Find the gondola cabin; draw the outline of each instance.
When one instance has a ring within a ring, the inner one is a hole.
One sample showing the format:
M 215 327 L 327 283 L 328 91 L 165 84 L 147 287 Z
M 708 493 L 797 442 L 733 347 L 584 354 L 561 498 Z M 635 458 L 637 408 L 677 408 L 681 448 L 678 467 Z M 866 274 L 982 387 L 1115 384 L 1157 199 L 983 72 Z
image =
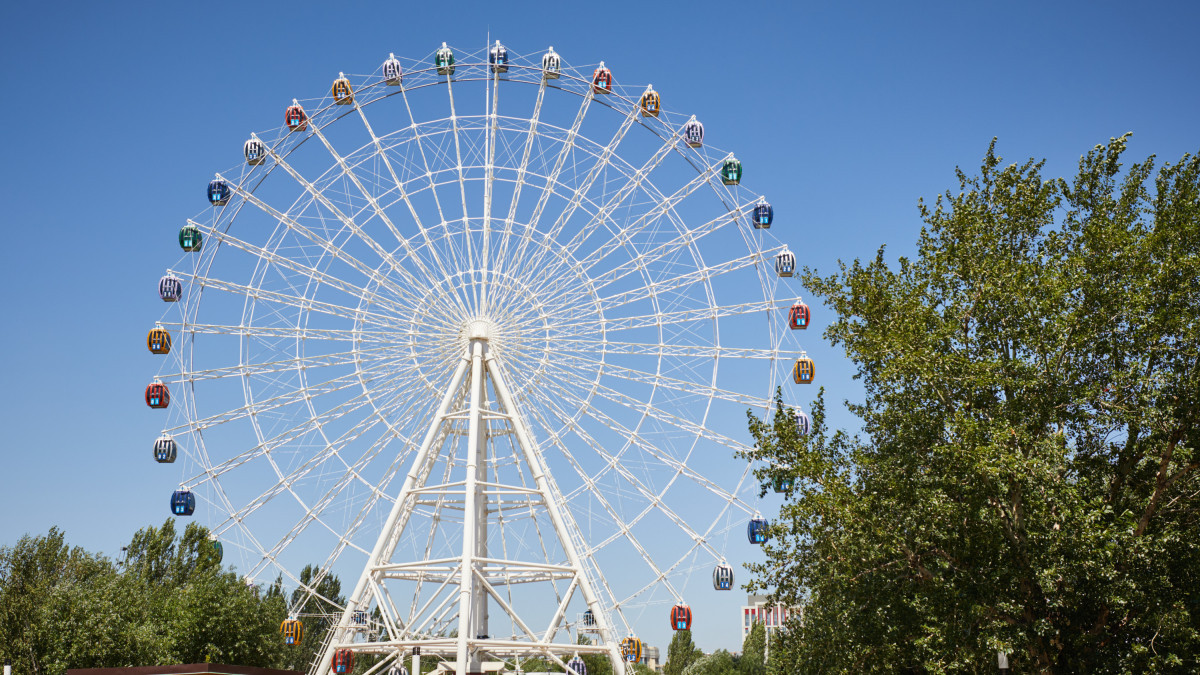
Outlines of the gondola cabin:
M 647 90 L 643 93 L 639 102 L 640 112 L 643 117 L 658 117 L 661 106 L 661 98 L 659 94 L 653 90 L 652 85 L 648 85 Z
M 574 675 L 587 675 L 587 668 L 584 661 L 577 655 L 576 655 L 566 663 L 568 672 Z
M 732 567 L 725 563 L 721 563 L 716 566 L 713 572 L 713 586 L 715 590 L 722 591 L 726 591 L 731 590 L 734 582 L 734 571 Z
M 747 528 L 748 541 L 752 544 L 764 544 L 768 539 L 768 524 L 767 520 L 756 514 L 756 516 L 749 521 Z
M 339 73 L 339 77 L 334 80 L 331 86 L 331 92 L 336 105 L 349 105 L 354 103 L 354 94 L 350 83 L 343 73 Z
M 147 405 L 152 408 L 159 409 L 164 409 L 168 407 L 170 399 L 170 395 L 167 385 L 158 380 L 156 380 L 147 386 L 145 393 L 145 400 Z
M 802 330 L 807 329 L 811 316 L 811 312 L 809 306 L 799 300 L 790 308 L 789 315 L 789 327 L 793 330 Z
M 338 675 L 345 675 L 353 671 L 353 652 L 347 649 L 337 649 L 332 658 L 332 671 Z
M 632 663 L 638 662 L 642 659 L 643 645 L 641 640 L 631 635 L 621 640 L 620 645 L 620 651 L 625 661 Z
M 602 60 L 599 66 L 594 72 L 592 81 L 593 89 L 593 93 L 599 95 L 611 93 L 613 81 L 611 70 L 606 67 Z
M 692 612 L 689 606 L 682 602 L 671 608 L 670 617 L 671 628 L 676 631 L 690 630 L 692 623 Z
M 361 610 L 355 610 L 352 614 L 352 620 L 355 624 L 362 625 L 366 625 L 368 618 L 367 611 Z
M 188 490 L 178 490 L 173 492 L 170 501 L 170 505 L 172 514 L 178 516 L 189 516 L 193 515 L 196 505 L 196 500 L 194 494 Z
M 808 436 L 811 432 L 811 420 L 809 416 L 798 408 L 794 410 L 794 420 L 797 433 L 801 436 Z
M 181 228 L 178 235 L 178 242 L 183 251 L 188 252 L 199 252 L 202 248 L 203 238 L 201 232 L 195 225 L 188 224 Z
M 228 185 L 224 180 L 219 179 L 215 179 L 209 182 L 207 193 L 208 199 L 213 206 L 223 206 L 228 203 L 230 196 L 230 189 Z
M 161 277 L 158 286 L 158 291 L 161 299 L 165 302 L 175 302 L 180 299 L 182 292 L 182 282 L 176 277 L 170 274 Z
M 255 166 L 262 164 L 266 155 L 266 148 L 264 143 L 255 136 L 245 141 L 243 148 L 244 152 L 244 156 L 248 165 Z
M 296 646 L 302 641 L 304 634 L 304 627 L 300 620 L 293 618 L 289 618 L 281 623 L 280 632 L 283 637 L 285 646 Z
M 498 39 L 489 51 L 489 65 L 492 73 L 506 73 L 508 70 L 508 52 Z
M 154 354 L 167 354 L 171 351 L 172 341 L 170 333 L 159 325 L 149 331 L 147 337 L 147 345 L 150 352 Z
M 761 198 L 752 211 L 752 222 L 755 229 L 769 229 L 773 222 L 773 206 L 763 198 Z
M 408 675 L 408 671 L 407 668 L 398 662 L 388 669 L 388 675 Z
M 697 120 L 693 118 L 686 123 L 683 130 L 683 137 L 685 142 L 689 147 L 696 148 L 702 147 L 704 138 L 704 125 Z
M 794 484 L 794 480 L 789 477 L 780 477 L 774 479 L 772 482 L 773 491 L 776 493 L 786 493 L 791 490 Z
M 542 71 L 544 79 L 559 79 L 561 71 L 561 59 L 551 46 L 546 54 L 543 55 L 542 62 Z
M 399 86 L 402 82 L 402 67 L 400 61 L 394 57 L 394 53 L 390 53 L 388 59 L 384 61 L 381 67 L 385 84 L 392 86 Z
M 742 165 L 740 161 L 731 156 L 723 162 L 720 173 L 722 181 L 725 185 L 738 185 L 742 176 Z
M 293 104 L 286 109 L 285 114 L 285 123 L 289 132 L 302 131 L 306 130 L 308 119 L 304 109 L 298 104 Z
M 438 75 L 453 75 L 455 71 L 455 58 L 452 50 L 448 47 L 445 41 L 442 45 L 435 53 L 434 62 Z
M 583 630 L 594 630 L 597 625 L 594 613 L 590 608 L 583 613 L 582 620 Z
M 155 441 L 153 449 L 154 460 L 159 463 L 173 463 L 177 457 L 178 447 L 176 442 L 170 435 L 164 434 Z
M 777 254 L 775 258 L 775 269 L 779 277 L 791 277 L 794 275 L 796 262 L 794 254 L 785 246 L 784 249 Z
M 801 351 L 801 356 L 796 362 L 793 369 L 793 379 L 796 384 L 808 384 L 812 383 L 815 375 L 815 365 L 814 361 L 806 356 L 806 352 Z
M 223 546 L 221 542 L 215 538 L 215 535 L 209 535 L 209 554 L 213 563 L 216 564 L 220 564 L 223 559 Z

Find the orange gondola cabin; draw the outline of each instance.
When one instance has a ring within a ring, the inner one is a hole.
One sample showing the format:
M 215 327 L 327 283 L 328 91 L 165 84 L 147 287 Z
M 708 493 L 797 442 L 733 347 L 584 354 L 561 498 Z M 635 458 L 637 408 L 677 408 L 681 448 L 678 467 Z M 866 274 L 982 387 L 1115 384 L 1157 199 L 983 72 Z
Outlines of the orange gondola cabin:
M 147 336 L 147 345 L 150 352 L 156 354 L 169 354 L 172 344 L 170 333 L 160 325 L 156 325 L 156 327 L 150 330 Z
M 647 89 L 642 95 L 639 104 L 642 117 L 658 117 L 661 106 L 661 97 L 652 87 L 652 85 L 648 85 Z
M 354 100 L 353 90 L 348 79 L 344 75 L 344 73 L 339 73 L 339 77 L 332 82 L 331 92 L 337 105 L 346 105 L 353 104 Z
M 689 606 L 682 602 L 680 602 L 671 609 L 670 616 L 671 626 L 673 630 L 678 631 L 690 630 L 692 622 L 692 613 Z
M 611 93 L 613 81 L 611 70 L 606 67 L 602 60 L 600 64 L 594 73 L 592 82 L 594 94 L 607 94 Z
M 147 405 L 152 408 L 159 409 L 167 408 L 170 400 L 170 395 L 167 386 L 159 380 L 155 380 L 145 389 L 145 400 Z
M 808 327 L 811 316 L 810 308 L 799 299 L 790 309 L 789 314 L 789 327 L 793 330 L 803 330 Z
M 285 646 L 296 646 L 302 641 L 304 634 L 304 627 L 300 620 L 293 618 L 289 618 L 281 623 L 280 632 L 283 637 Z
M 808 358 L 805 352 L 801 351 L 801 356 L 796 362 L 793 369 L 793 379 L 796 384 L 808 384 L 812 383 L 815 375 L 815 365 L 812 359 Z
M 620 645 L 620 651 L 626 662 L 634 663 L 640 661 L 642 656 L 643 648 L 643 644 L 641 640 L 631 635 L 621 640 Z
M 347 649 L 337 649 L 332 658 L 332 671 L 338 675 L 344 675 L 353 671 L 353 652 Z
M 285 112 L 285 123 L 289 132 L 302 131 L 306 130 L 308 119 L 304 109 L 299 104 L 294 102 L 294 104 L 288 107 Z

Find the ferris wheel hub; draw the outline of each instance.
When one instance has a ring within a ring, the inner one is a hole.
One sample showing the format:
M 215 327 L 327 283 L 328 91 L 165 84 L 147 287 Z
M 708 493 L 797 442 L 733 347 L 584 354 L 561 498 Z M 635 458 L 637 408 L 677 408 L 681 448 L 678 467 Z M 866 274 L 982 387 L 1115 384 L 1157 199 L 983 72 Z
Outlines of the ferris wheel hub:
M 491 320 L 484 318 L 476 318 L 467 322 L 463 329 L 463 336 L 469 340 L 478 340 L 489 341 L 495 334 L 495 325 Z

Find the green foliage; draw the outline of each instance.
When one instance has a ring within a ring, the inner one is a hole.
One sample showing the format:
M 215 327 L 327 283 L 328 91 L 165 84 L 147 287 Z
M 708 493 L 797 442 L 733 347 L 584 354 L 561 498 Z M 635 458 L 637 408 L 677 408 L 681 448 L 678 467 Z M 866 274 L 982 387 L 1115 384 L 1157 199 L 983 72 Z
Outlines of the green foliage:
M 682 675 L 733 675 L 738 672 L 738 666 L 740 659 L 735 658 L 728 650 L 718 650 L 712 654 L 700 656 L 695 660 L 684 670 Z
M 284 647 L 277 631 L 287 611 L 280 579 L 264 592 L 246 585 L 234 572 L 221 568 L 206 529 L 193 523 L 177 534 L 173 518 L 161 526 L 141 529 L 132 538 L 122 565 L 67 545 L 62 532 L 54 528 L 42 537 L 25 536 L 12 547 L 0 548 L 0 659 L 12 661 L 14 672 L 38 675 L 60 675 L 65 669 L 212 662 L 279 668 L 297 660 L 306 670 L 314 652 Z M 332 590 L 335 598 L 340 584 L 331 576 L 317 586 Z
M 766 633 L 764 625 L 760 622 L 755 621 L 743 641 L 742 653 L 737 665 L 737 672 L 741 675 L 766 675 Z
M 813 408 L 813 434 L 797 438 L 780 400 L 773 421 L 751 419 L 764 488 L 781 475 L 795 480 L 751 585 L 774 590 L 779 601 L 806 605 L 805 623 L 790 631 L 783 647 L 800 672 L 992 672 L 997 650 L 1008 651 L 1014 671 L 1075 672 L 1194 671 L 1200 655 L 1200 540 L 1197 515 L 1200 417 L 1200 160 L 1190 155 L 1155 172 L 1153 158 L 1121 170 L 1124 136 L 1083 156 L 1074 180 L 1043 180 L 1038 161 L 1003 167 L 992 142 L 977 177 L 958 172 L 960 190 L 919 208 L 925 223 L 915 260 L 856 262 L 825 278 L 807 269 L 803 282 L 838 315 L 824 334 L 855 362 L 867 399 L 849 407 L 862 421 L 865 439 L 826 429 L 823 391 Z
M 612 675 L 613 671 L 611 660 L 606 655 L 598 654 L 580 654 L 580 658 L 584 661 L 588 675 Z M 587 635 L 579 634 L 577 638 L 577 643 L 584 645 L 593 644 Z
M 663 667 L 663 675 L 681 675 L 694 662 L 703 656 L 703 652 L 696 647 L 692 638 L 691 630 L 675 631 L 668 648 L 667 660 Z

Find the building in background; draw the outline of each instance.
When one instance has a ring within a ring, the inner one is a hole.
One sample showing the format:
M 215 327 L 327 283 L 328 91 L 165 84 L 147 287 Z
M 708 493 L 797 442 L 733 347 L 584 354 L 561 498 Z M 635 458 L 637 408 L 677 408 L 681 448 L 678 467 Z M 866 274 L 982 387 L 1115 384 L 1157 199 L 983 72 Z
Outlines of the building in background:
M 779 604 L 768 604 L 768 596 L 758 595 L 748 595 L 746 605 L 742 607 L 742 635 L 743 641 L 755 622 L 763 623 L 768 635 L 772 634 L 780 629 L 793 615 L 801 619 L 803 615 L 802 608 L 790 607 Z

